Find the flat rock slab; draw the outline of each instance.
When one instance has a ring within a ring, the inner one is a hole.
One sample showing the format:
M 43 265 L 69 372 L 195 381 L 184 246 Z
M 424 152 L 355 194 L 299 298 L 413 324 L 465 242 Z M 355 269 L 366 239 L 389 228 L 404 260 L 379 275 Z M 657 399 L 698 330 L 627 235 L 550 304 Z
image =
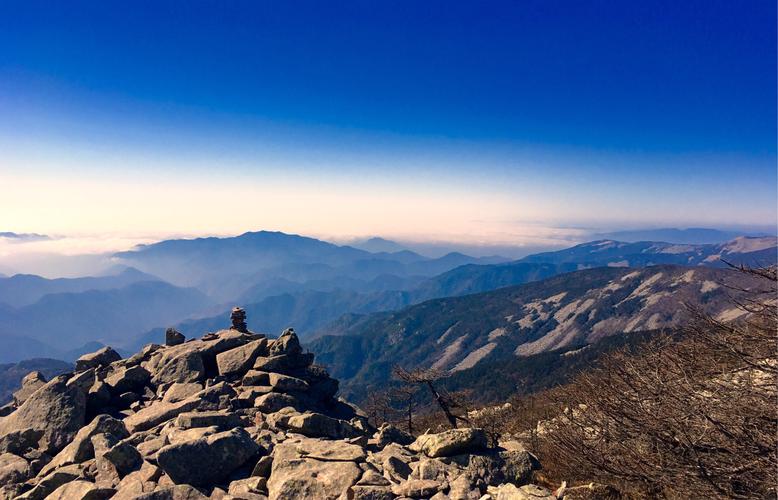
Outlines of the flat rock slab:
M 190 412 L 179 414 L 176 419 L 175 424 L 178 428 L 185 429 L 216 426 L 225 430 L 236 427 L 241 426 L 241 421 L 239 416 L 233 413 L 215 412 Z
M 300 458 L 282 459 L 275 457 L 268 485 L 269 500 L 293 500 L 305 498 L 328 500 L 333 500 L 346 497 L 347 492 L 361 476 L 362 472 L 358 465 L 354 462 L 346 461 L 323 461 L 310 458 L 304 459 Z
M 360 462 L 365 460 L 366 456 L 366 452 L 362 447 L 340 441 L 335 441 L 320 439 L 309 438 L 301 436 L 295 436 L 288 439 L 275 447 L 274 455 L 277 459 L 312 458 L 327 461 L 347 461 Z

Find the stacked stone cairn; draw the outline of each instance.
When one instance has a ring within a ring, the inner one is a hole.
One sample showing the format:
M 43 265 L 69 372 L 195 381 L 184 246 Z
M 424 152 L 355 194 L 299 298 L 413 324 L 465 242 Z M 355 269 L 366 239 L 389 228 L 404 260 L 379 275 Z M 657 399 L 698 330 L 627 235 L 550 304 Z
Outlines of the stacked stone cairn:
M 244 333 L 248 333 L 245 310 L 239 307 L 234 307 L 231 313 L 231 317 L 232 329 Z
M 304 352 L 294 331 L 288 328 L 277 340 L 245 330 L 245 314 L 232 314 L 233 328 L 185 342 L 176 335 L 166 335 L 166 346 L 151 344 L 126 359 L 109 347 L 79 358 L 75 372 L 45 381 L 39 373 L 30 374 L 0 419 L 0 498 L 69 500 L 128 499 L 375 499 L 413 498 L 454 499 L 546 499 L 563 498 L 529 482 L 538 465 L 534 457 L 514 442 L 489 450 L 484 430 L 467 428 L 413 437 L 391 425 L 373 430 L 359 409 L 336 397 L 339 383 L 314 363 L 314 354 Z

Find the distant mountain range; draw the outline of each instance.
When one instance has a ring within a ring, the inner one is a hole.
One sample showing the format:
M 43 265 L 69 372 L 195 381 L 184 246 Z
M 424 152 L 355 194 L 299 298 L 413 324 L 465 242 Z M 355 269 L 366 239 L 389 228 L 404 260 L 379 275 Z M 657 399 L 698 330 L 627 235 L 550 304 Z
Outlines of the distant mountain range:
M 0 308 L 0 340 L 4 344 L 0 354 L 0 361 L 14 361 L 31 357 L 68 357 L 68 352 L 90 342 L 112 343 L 121 346 L 142 332 L 161 324 L 170 324 L 207 310 L 213 303 L 202 293 L 195 289 L 177 287 L 161 281 L 143 281 L 130 284 L 121 288 L 50 294 L 44 296 L 34 303 L 18 308 L 7 306 Z
M 471 369 L 480 363 L 519 358 L 559 349 L 578 348 L 612 335 L 680 326 L 691 317 L 684 304 L 699 307 L 723 320 L 733 320 L 743 313 L 730 302 L 731 290 L 722 285 L 750 286 L 742 274 L 728 269 L 663 265 L 636 269 L 604 267 L 563 274 L 541 281 L 478 294 L 430 300 L 398 311 L 372 314 L 366 317 L 355 316 L 341 323 L 338 335 L 325 335 L 310 342 L 308 346 L 341 382 L 346 395 L 359 399 L 369 387 L 385 386 L 395 363 L 410 368 L 435 368 L 457 372 Z
M 3 238 L 11 240 L 26 241 L 37 241 L 48 240 L 52 238 L 44 234 L 33 233 L 20 233 L 10 232 L 4 231 L 6 232 L 0 232 L 0 238 Z
M 371 280 L 382 275 L 392 275 L 397 277 L 432 276 L 461 265 L 472 263 L 490 264 L 505 261 L 501 258 L 475 258 L 454 252 L 436 259 L 429 259 L 409 251 L 372 253 L 347 246 L 340 246 L 311 238 L 277 232 L 258 231 L 227 238 L 201 238 L 185 240 L 170 240 L 142 246 L 135 250 L 114 254 L 117 259 L 180 286 L 194 286 L 218 301 L 232 301 L 267 280 L 284 280 L 295 282 L 342 280 L 346 278 L 353 280 Z
M 0 279 L 0 338 L 6 347 L 0 354 L 0 360 L 15 361 L 32 357 L 56 357 L 68 360 L 88 342 L 112 343 L 117 348 L 135 349 L 139 343 L 162 340 L 165 326 L 177 325 L 188 336 L 227 326 L 230 306 L 242 304 L 248 311 L 250 328 L 272 334 L 293 325 L 305 340 L 324 334 L 337 334 L 376 313 L 397 310 L 434 298 L 467 295 L 540 280 L 571 271 L 601 266 L 624 266 L 641 267 L 654 264 L 677 264 L 722 267 L 725 261 L 750 264 L 769 263 L 776 261 L 776 238 L 739 238 L 720 245 L 684 245 L 652 242 L 626 243 L 609 240 L 591 242 L 560 251 L 538 254 L 513 262 L 502 262 L 502 258 L 475 258 L 455 252 L 433 259 L 406 250 L 374 253 L 294 235 L 258 231 L 231 238 L 208 238 L 166 241 L 117 254 L 117 260 L 143 269 L 129 268 L 110 276 L 52 280 L 30 275 L 18 275 Z
M 604 266 L 621 267 L 640 267 L 661 264 L 675 264 L 679 265 L 724 267 L 728 264 L 765 265 L 775 263 L 778 258 L 778 237 L 738 237 L 730 241 L 719 244 L 678 244 L 650 241 L 631 243 L 610 240 L 600 240 L 586 243 L 562 250 L 536 254 L 523 258 L 520 262 L 564 264 L 575 263 L 581 268 Z
M 91 290 L 105 290 L 119 288 L 142 281 L 162 281 L 155 277 L 132 268 L 127 268 L 114 275 L 95 277 L 49 279 L 34 275 L 24 274 L 18 274 L 11 277 L 0 277 L 0 302 L 13 307 L 20 307 L 32 304 L 48 294 L 61 293 L 76 293 Z
M 741 236 L 761 237 L 766 236 L 775 236 L 775 233 L 771 234 L 755 232 L 751 233 L 704 228 L 689 228 L 685 229 L 671 228 L 661 228 L 657 229 L 629 230 L 597 234 L 592 237 L 596 239 L 607 239 L 633 243 L 643 241 L 654 241 L 681 244 L 714 244 L 726 242 Z
M 386 253 L 394 253 L 408 250 L 406 247 L 396 242 L 379 237 L 374 237 L 364 240 L 359 240 L 351 244 L 353 247 L 373 253 L 385 252 Z
M 73 364 L 54 359 L 42 358 L 37 358 L 9 364 L 0 364 L 0 407 L 11 400 L 13 393 L 20 388 L 22 378 L 29 373 L 33 371 L 40 371 L 44 376 L 48 380 L 59 374 L 73 370 Z
M 256 303 L 245 304 L 249 327 L 258 332 L 277 333 L 289 326 L 294 326 L 303 338 L 310 338 L 330 330 L 333 322 L 346 315 L 394 310 L 432 298 L 463 295 L 537 280 L 575 269 L 575 265 L 561 265 L 522 263 L 510 263 L 494 265 L 464 265 L 432 278 L 424 279 L 408 290 L 385 290 L 361 292 L 336 288 L 329 290 L 305 290 L 267 297 Z M 229 326 L 229 310 L 225 309 L 222 313 L 209 318 L 185 321 L 176 326 L 185 335 L 198 335 L 206 331 L 214 331 Z M 157 328 L 142 336 L 130 348 L 136 348 L 148 342 L 160 342 L 164 335 L 164 328 Z

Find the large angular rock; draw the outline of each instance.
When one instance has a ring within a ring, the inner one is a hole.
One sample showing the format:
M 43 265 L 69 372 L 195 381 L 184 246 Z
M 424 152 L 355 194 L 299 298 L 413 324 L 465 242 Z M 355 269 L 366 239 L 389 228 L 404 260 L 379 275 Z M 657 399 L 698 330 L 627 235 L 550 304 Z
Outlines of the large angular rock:
M 248 343 L 242 346 L 222 352 L 216 355 L 216 361 L 219 374 L 228 377 L 244 373 L 252 367 L 257 357 L 267 353 L 267 339 L 260 339 Z
M 75 480 L 62 485 L 49 495 L 45 500 L 102 500 L 110 498 L 117 492 L 114 489 L 101 487 L 91 482 L 84 480 Z
M 217 412 L 195 412 L 181 413 L 176 419 L 176 427 L 183 429 L 188 429 L 215 426 L 226 430 L 232 428 L 237 427 L 241 425 L 241 421 L 238 415 L 233 413 Z
M 340 441 L 336 441 L 321 439 L 309 438 L 301 436 L 294 436 L 277 445 L 274 450 L 274 454 L 275 460 L 289 460 L 297 458 L 308 458 L 325 461 L 340 461 L 361 462 L 366 459 L 366 451 L 360 446 Z
M 208 497 L 190 485 L 181 484 L 166 488 L 161 488 L 149 493 L 142 494 L 135 497 L 133 500 L 208 500 Z
M 285 427 L 290 430 L 311 437 L 325 437 L 333 439 L 344 439 L 359 436 L 360 434 L 350 423 L 340 420 L 331 418 L 318 413 L 306 412 L 306 413 L 292 416 L 285 421 Z
M 185 336 L 173 328 L 167 328 L 165 334 L 165 342 L 166 346 L 174 346 L 182 344 L 185 342 Z
M 308 367 L 313 361 L 314 357 L 313 353 L 305 353 L 298 355 L 287 355 L 285 354 L 267 357 L 259 356 L 254 363 L 254 369 L 260 371 L 280 373 L 288 374 L 292 374 L 296 371 Z
M 260 448 L 243 428 L 237 428 L 232 430 L 211 435 L 207 437 L 184 443 L 166 446 L 159 451 L 157 460 L 159 465 L 176 484 L 208 485 L 218 483 L 227 478 L 231 472 L 240 467 L 260 452 Z
M 56 452 L 66 446 L 80 428 L 84 425 L 85 413 L 85 394 L 77 387 L 67 387 L 66 382 L 66 377 L 61 376 L 53 379 L 34 393 L 12 414 L 0 420 L 0 438 L 23 429 L 29 429 L 38 430 L 42 432 L 39 444 L 43 451 Z
M 355 500 L 394 500 L 396 496 L 389 487 L 383 486 L 355 485 L 349 489 L 347 498 Z
M 241 382 L 243 386 L 269 386 L 269 373 L 267 372 L 253 370 L 249 370 L 244 376 Z
M 409 445 L 415 441 L 414 437 L 406 432 L 390 424 L 383 424 L 376 435 L 377 443 L 379 447 L 383 447 L 390 443 L 396 443 L 405 446 Z
M 392 488 L 392 491 L 399 496 L 411 498 L 430 498 L 442 489 L 442 483 L 432 480 L 425 480 L 411 479 Z
M 151 381 L 154 385 L 178 383 L 195 382 L 202 380 L 205 374 L 205 367 L 201 353 L 195 349 L 190 350 L 186 350 L 175 356 L 169 357 L 163 360 L 160 365 L 155 370 L 151 370 L 153 375 Z
M 157 488 L 157 483 L 162 476 L 163 472 L 160 468 L 145 461 L 139 470 L 129 473 L 120 481 L 116 487 L 117 493 L 113 498 L 115 500 L 124 500 L 133 499 L 138 496 L 147 493 L 153 492 Z
M 203 388 L 202 384 L 198 383 L 174 383 L 164 392 L 163 401 L 171 403 L 181 401 L 190 397 L 201 391 Z
M 288 500 L 300 498 L 335 499 L 346 496 L 348 491 L 363 474 L 356 461 L 364 459 L 365 453 L 360 447 L 339 442 L 329 442 L 321 440 L 302 439 L 300 440 L 287 440 L 276 447 L 268 486 L 269 498 L 273 500 Z
M 29 428 L 11 432 L 0 437 L 0 453 L 10 453 L 22 455 L 29 450 L 37 447 L 39 439 L 43 436 L 43 431 Z
M 221 383 L 210 387 L 184 400 L 174 403 L 159 401 L 125 418 L 124 423 L 130 433 L 147 430 L 178 416 L 179 414 L 199 409 L 205 411 L 219 409 L 223 399 L 235 398 L 235 393 L 230 386 Z
M 92 353 L 85 354 L 78 359 L 75 364 L 76 371 L 81 371 L 93 368 L 97 368 L 106 366 L 113 362 L 121 359 L 121 356 L 115 350 L 107 346 Z
M 16 405 L 18 406 L 24 403 L 28 397 L 32 395 L 37 390 L 44 386 L 46 383 L 45 377 L 38 371 L 33 371 L 23 377 L 21 382 L 22 388 L 13 393 L 13 398 Z
M 301 409 L 303 406 L 299 400 L 293 396 L 286 394 L 273 392 L 257 397 L 254 403 L 255 407 L 264 413 L 271 413 L 276 412 L 286 407 L 292 407 L 296 409 Z
M 112 470 L 115 470 L 120 478 L 132 472 L 138 470 L 142 466 L 143 460 L 140 454 L 135 447 L 126 442 L 119 442 L 103 453 L 99 454 L 98 459 L 98 468 L 100 468 L 102 463 L 110 464 Z
M 37 484 L 32 489 L 17 497 L 18 499 L 35 500 L 42 500 L 44 499 L 62 485 L 83 477 L 83 471 L 80 465 L 75 464 L 63 467 L 51 473 L 39 480 Z
M 495 500 L 557 500 L 557 497 L 548 490 L 542 487 L 535 485 L 526 485 L 518 487 L 510 483 L 506 483 L 494 489 L 492 496 Z
M 409 447 L 413 451 L 420 452 L 432 458 L 455 455 L 483 450 L 487 448 L 487 438 L 485 433 L 482 429 L 472 428 L 464 428 L 460 429 L 453 429 L 437 434 L 427 434 L 419 436 Z
M 117 395 L 132 391 L 140 391 L 143 387 L 149 381 L 151 376 L 146 369 L 138 365 L 129 367 L 117 367 L 106 377 L 104 381 L 112 394 Z
M 269 352 L 270 356 L 286 355 L 291 356 L 297 356 L 303 352 L 298 337 L 292 328 L 287 328 L 279 338 L 274 341 L 270 347 Z
M 24 481 L 30 476 L 30 468 L 28 462 L 23 458 L 10 453 L 5 453 L 0 456 L 0 486 L 4 486 L 13 483 L 19 483 Z
M 332 499 L 345 498 L 349 489 L 361 475 L 361 469 L 354 462 L 333 462 L 308 459 L 298 459 L 294 460 L 274 460 L 271 474 L 268 484 L 269 500 L 289 500 L 305 498 L 318 499 Z
M 48 474 L 57 468 L 71 464 L 80 463 L 95 457 L 95 452 L 91 438 L 96 435 L 102 433 L 107 433 L 112 435 L 119 439 L 125 438 L 129 435 L 122 421 L 116 419 L 108 415 L 98 415 L 87 425 L 79 430 L 72 441 L 55 456 L 52 461 L 43 468 L 39 474 L 43 476 Z
M 308 391 L 309 387 L 308 383 L 301 379 L 294 377 L 277 373 L 268 373 L 268 379 L 269 385 L 277 392 L 303 392 Z

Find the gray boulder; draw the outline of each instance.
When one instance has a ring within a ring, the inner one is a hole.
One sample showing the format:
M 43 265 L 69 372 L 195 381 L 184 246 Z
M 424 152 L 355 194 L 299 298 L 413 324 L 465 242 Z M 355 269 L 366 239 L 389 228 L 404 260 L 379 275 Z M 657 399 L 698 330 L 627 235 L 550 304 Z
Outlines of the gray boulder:
M 119 439 L 125 438 L 129 435 L 123 422 L 107 415 L 98 415 L 87 425 L 79 430 L 72 441 L 55 456 L 52 461 L 41 470 L 40 475 L 43 476 L 48 474 L 57 468 L 71 464 L 80 463 L 95 457 L 95 452 L 91 437 L 101 433 L 107 433 L 112 435 Z
M 104 382 L 108 387 L 110 392 L 115 395 L 119 395 L 131 391 L 140 392 L 144 385 L 149 382 L 151 376 L 146 369 L 138 365 L 129 367 L 117 367 L 105 378 Z
M 33 371 L 23 377 L 21 382 L 22 388 L 13 393 L 13 399 L 16 405 L 18 406 L 22 404 L 37 390 L 44 386 L 46 383 L 45 377 L 38 371 Z
M 307 412 L 302 414 L 292 416 L 285 420 L 284 425 L 288 430 L 302 434 L 311 437 L 325 437 L 333 439 L 342 439 L 360 436 L 360 434 L 350 423 L 340 420 L 328 417 L 318 413 Z
M 198 383 L 174 383 L 164 392 L 163 401 L 168 402 L 177 402 L 188 398 L 203 390 L 202 384 Z
M 453 429 L 437 434 L 427 434 L 419 436 L 409 447 L 412 451 L 423 453 L 431 458 L 438 457 L 456 455 L 466 453 L 476 452 L 487 448 L 487 438 L 485 433 L 482 429 L 472 428 L 464 428 L 460 429 Z
M 405 446 L 409 445 L 414 442 L 415 438 L 408 433 L 390 424 L 383 424 L 376 435 L 377 443 L 379 447 L 383 447 L 390 443 L 396 443 Z
M 97 368 L 106 366 L 113 362 L 121 359 L 121 356 L 115 350 L 107 346 L 95 352 L 86 354 L 77 359 L 75 365 L 76 371 L 81 371 L 93 368 Z
M 32 489 L 17 497 L 18 499 L 37 500 L 42 500 L 44 499 L 62 485 L 83 477 L 83 471 L 80 465 L 75 464 L 60 468 L 40 479 Z
M 143 460 L 140 454 L 136 448 L 128 443 L 123 441 L 116 444 L 106 451 L 102 453 L 97 457 L 98 461 L 98 468 L 107 462 L 120 478 L 123 477 L 129 473 L 137 470 L 141 467 Z
M 22 455 L 29 450 L 37 447 L 39 441 L 43 434 L 43 431 L 30 428 L 10 432 L 0 437 L 0 453 L 10 453 Z
M 194 382 L 202 380 L 205 374 L 205 367 L 201 353 L 195 349 L 185 350 L 174 356 L 165 357 L 160 361 L 160 365 L 151 370 L 153 375 L 151 381 L 156 386 L 163 384 Z
M 260 448 L 243 428 L 237 428 L 228 431 L 211 435 L 207 437 L 184 443 L 166 446 L 159 451 L 157 459 L 159 467 L 163 469 L 174 482 L 178 484 L 207 485 L 221 482 L 227 478 L 231 472 L 240 467 L 260 452 Z
M 297 356 L 303 352 L 298 337 L 292 328 L 287 328 L 279 338 L 274 341 L 270 347 L 270 355 L 273 356 L 284 355 L 293 356 Z
M 0 486 L 4 486 L 13 483 L 19 483 L 25 481 L 30 475 L 30 468 L 28 462 L 22 457 L 9 453 L 0 454 Z
M 46 497 L 46 500 L 102 500 L 110 498 L 117 492 L 114 489 L 101 487 L 91 482 L 84 480 L 75 480 L 62 485 L 55 490 L 50 495 Z
M 296 409 L 301 409 L 303 406 L 299 400 L 293 396 L 286 394 L 273 392 L 271 393 L 265 394 L 256 398 L 254 405 L 255 407 L 264 413 L 271 413 L 276 412 L 286 407 L 292 407 Z
M 85 394 L 77 387 L 67 387 L 66 382 L 66 377 L 61 376 L 53 379 L 34 393 L 12 414 L 0 420 L 0 439 L 7 435 L 23 429 L 39 430 L 42 434 L 39 443 L 42 451 L 57 452 L 69 443 L 78 431 L 84 425 L 85 413 Z
M 216 361 L 219 374 L 227 377 L 245 373 L 248 369 L 252 367 L 257 357 L 267 353 L 267 339 L 260 339 L 248 343 L 242 346 L 222 352 L 216 355 Z
M 133 500 L 208 500 L 209 497 L 190 485 L 185 484 L 181 484 L 166 488 L 161 488 L 149 493 L 139 495 L 133 498 Z
M 188 429 L 215 426 L 226 430 L 232 428 L 237 427 L 241 425 L 241 421 L 238 415 L 233 413 L 217 412 L 212 411 L 210 412 L 189 412 L 178 415 L 175 422 L 176 426 L 181 429 Z
M 349 489 L 355 484 L 363 473 L 355 461 L 364 459 L 365 453 L 362 448 L 344 443 L 302 438 L 304 439 L 290 439 L 276 446 L 270 477 L 267 484 L 270 500 L 281 500 L 301 498 L 332 499 L 345 498 Z
M 254 369 L 259 371 L 292 374 L 296 371 L 308 367 L 313 361 L 314 357 L 313 353 L 304 353 L 297 355 L 290 355 L 284 354 L 266 357 L 261 356 L 257 358 L 254 364 Z
M 173 328 L 167 328 L 165 334 L 165 342 L 166 346 L 174 346 L 182 344 L 185 342 L 185 336 Z

